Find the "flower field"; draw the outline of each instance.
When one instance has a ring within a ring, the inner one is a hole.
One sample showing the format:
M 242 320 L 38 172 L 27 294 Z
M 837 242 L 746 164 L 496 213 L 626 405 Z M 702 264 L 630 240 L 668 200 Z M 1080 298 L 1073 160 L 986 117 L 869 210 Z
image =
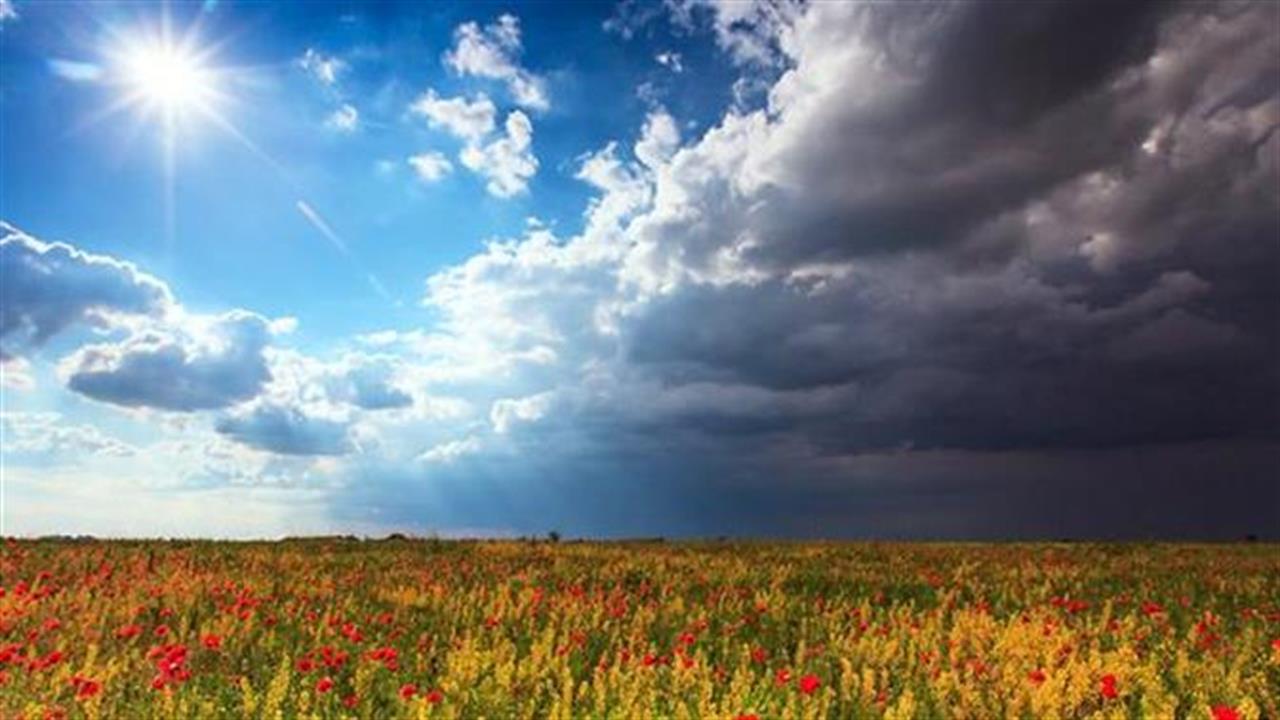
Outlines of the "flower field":
M 0 718 L 411 718 L 1205 718 L 1280 718 L 1280 548 L 1264 545 L 602 543 L 382 541 L 319 539 L 276 543 L 7 541 L 0 552 Z

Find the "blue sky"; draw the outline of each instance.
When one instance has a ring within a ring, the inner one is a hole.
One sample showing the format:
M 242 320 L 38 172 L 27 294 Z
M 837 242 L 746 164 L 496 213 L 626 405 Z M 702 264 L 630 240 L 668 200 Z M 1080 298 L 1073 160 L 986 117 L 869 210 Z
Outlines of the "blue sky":
M 511 54 L 545 85 L 549 106 L 530 112 L 534 125 L 533 153 L 540 168 L 513 197 L 496 197 L 484 191 L 485 179 L 464 171 L 434 183 L 416 182 L 406 158 L 419 151 L 455 152 L 461 141 L 410 113 L 409 106 L 430 88 L 444 97 L 485 95 L 494 102 L 499 118 L 518 107 L 500 81 L 453 72 L 442 59 L 454 44 L 454 28 L 468 22 L 491 24 L 505 12 L 502 6 L 410 6 L 347 11 L 336 5 L 321 13 L 288 4 L 172 5 L 92 3 L 22 6 L 20 21 L 7 24 L 5 98 L 4 128 L 5 215 L 52 238 L 73 238 L 81 248 L 118 253 L 162 275 L 194 307 L 250 307 L 266 313 L 296 315 L 311 333 L 327 336 L 423 322 L 419 299 L 424 272 L 462 260 L 487 239 L 519 235 L 530 217 L 570 232 L 579 228 L 590 188 L 573 177 L 579 157 L 613 138 L 635 136 L 650 105 L 634 91 L 646 81 L 677 98 L 676 88 L 699 87 L 698 97 L 680 104 L 688 123 L 707 122 L 723 104 L 733 78 L 705 47 L 699 56 L 709 66 L 677 75 L 653 59 L 661 52 L 689 53 L 690 38 L 664 33 L 628 41 L 602 28 L 612 15 L 608 5 L 585 6 L 582 15 L 535 4 L 520 16 L 520 49 Z M 156 125 L 127 110 L 99 117 L 121 95 L 118 85 L 61 78 L 50 64 L 64 59 L 110 70 L 112 48 L 157 34 L 167 13 L 176 35 L 192 34 L 195 46 L 212 49 L 206 63 L 219 75 L 219 112 L 271 160 L 256 155 L 239 139 L 199 116 L 182 123 L 177 148 L 173 238 L 166 229 L 162 145 Z M 307 201 L 351 247 L 356 262 L 330 249 L 294 205 Z M 344 106 L 356 110 L 355 128 L 344 131 L 328 122 Z M 383 281 L 392 301 L 380 297 L 353 263 Z M 282 283 L 279 269 L 304 265 L 307 270 Z M 329 80 L 316 74 L 326 62 L 333 68 Z M 357 304 L 365 313 L 333 312 Z
M 1268 475 L 1280 450 L 1280 298 L 1266 270 L 1277 262 L 1277 12 L 1274 6 L 1038 3 L 1000 14 L 1003 4 L 864 4 L 674 0 L 662 4 L 44 3 L 2 0 L 0 17 L 0 178 L 4 532 L 257 537 L 326 532 L 484 534 L 883 536 L 887 537 L 1234 536 L 1280 529 L 1280 498 Z

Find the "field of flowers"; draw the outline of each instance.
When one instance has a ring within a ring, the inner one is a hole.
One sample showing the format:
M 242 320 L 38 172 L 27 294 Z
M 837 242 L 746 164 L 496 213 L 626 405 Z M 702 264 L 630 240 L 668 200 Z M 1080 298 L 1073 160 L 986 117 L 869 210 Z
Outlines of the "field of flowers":
M 1280 548 L 1273 545 L 891 544 L 599 543 L 316 540 L 277 543 L 8 541 L 0 545 L 0 718 L 407 718 L 1206 718 L 1280 718 Z

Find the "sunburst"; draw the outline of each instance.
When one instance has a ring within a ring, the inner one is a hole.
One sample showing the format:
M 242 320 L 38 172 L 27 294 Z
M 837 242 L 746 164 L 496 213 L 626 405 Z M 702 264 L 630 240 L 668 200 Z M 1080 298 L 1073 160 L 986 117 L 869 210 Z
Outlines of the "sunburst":
M 218 93 L 213 72 L 203 64 L 201 57 L 188 49 L 172 43 L 163 41 L 156 43 L 141 43 L 128 49 L 122 64 L 122 78 L 129 91 L 129 103 L 172 117 L 195 109 L 204 113 L 211 112 Z

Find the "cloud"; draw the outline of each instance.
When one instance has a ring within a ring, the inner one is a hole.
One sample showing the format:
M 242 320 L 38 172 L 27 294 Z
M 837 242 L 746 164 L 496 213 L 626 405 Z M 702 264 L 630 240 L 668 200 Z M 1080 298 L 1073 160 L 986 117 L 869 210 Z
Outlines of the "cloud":
M 532 150 L 533 125 L 528 116 L 519 109 L 508 113 L 500 132 L 496 133 L 497 107 L 484 93 L 478 93 L 470 99 L 460 96 L 442 99 L 433 88 L 429 89 L 409 107 L 412 113 L 425 117 L 431 127 L 445 130 L 465 143 L 457 158 L 464 167 L 486 178 L 486 190 L 495 197 L 509 198 L 526 191 L 529 179 L 537 172 L 539 163 Z M 549 108 L 544 80 L 520 67 L 516 59 L 521 51 L 521 33 L 518 18 L 505 14 L 483 29 L 477 23 L 469 22 L 459 26 L 454 32 L 455 46 L 444 55 L 444 63 L 460 74 L 502 80 L 506 82 L 516 104 L 528 109 L 545 110 Z M 424 180 L 431 181 L 443 176 L 449 166 L 438 153 L 429 153 L 409 159 Z
M 1069 4 L 1035 3 L 1006 21 L 979 5 L 897 6 L 814 3 L 765 20 L 758 58 L 724 43 L 735 61 L 777 72 L 758 95 L 763 107 L 733 106 L 699 135 L 685 139 L 660 112 L 647 118 L 633 144 L 622 138 L 580 158 L 576 174 L 594 190 L 582 232 L 562 236 L 536 225 L 428 278 L 425 302 L 439 320 L 421 331 L 381 334 L 378 347 L 406 353 L 432 388 L 463 396 L 482 415 L 402 452 L 452 461 L 362 463 L 343 486 L 335 518 L 417 524 L 505 525 L 607 535 L 749 531 L 756 534 L 890 536 L 928 532 L 943 537 L 1183 534 L 1224 536 L 1276 525 L 1276 397 L 1280 396 L 1280 299 L 1267 272 L 1277 264 L 1276 119 L 1274 6 L 1222 12 L 1201 6 L 1124 6 L 1096 17 Z M 1073 51 L 1083 37 L 1112 37 L 1086 58 Z M 1046 48 L 1027 70 L 1015 60 L 1032 46 Z M 754 10 L 734 8 L 730 25 L 755 22 Z
M 89 456 L 118 458 L 134 456 L 138 451 L 135 447 L 106 435 L 93 425 L 70 423 L 61 414 L 54 412 L 19 412 L 7 411 L 0 414 L 0 423 L 3 427 L 4 444 L 0 451 L 11 457 L 10 462 L 16 461 L 45 459 L 54 460 L 73 460 Z
M 674 118 L 663 109 L 658 109 L 647 116 L 640 138 L 634 146 L 634 153 L 637 159 L 650 169 L 655 169 L 667 162 L 680 144 L 680 134 Z
M 443 128 L 455 136 L 470 143 L 478 142 L 495 129 L 496 108 L 485 94 L 478 94 L 471 101 L 463 97 L 441 98 L 433 89 L 429 89 L 410 106 L 411 112 L 425 117 L 432 128 Z
M 546 416 L 550 409 L 555 396 L 549 391 L 526 397 L 518 398 L 504 398 L 496 400 L 493 404 L 490 411 L 490 420 L 495 432 L 501 434 L 505 434 L 519 424 L 535 422 Z
M 422 442 L 450 429 L 469 414 L 469 405 L 463 400 L 426 389 L 431 379 L 410 352 L 393 342 L 378 343 L 378 351 L 350 350 L 329 358 L 315 357 L 290 348 L 272 347 L 266 352 L 271 379 L 253 401 L 233 408 L 219 417 L 215 429 L 230 441 L 266 452 L 294 456 L 322 455 L 338 456 L 360 451 L 362 457 L 403 452 L 406 463 L 421 450 Z
M 425 182 L 434 182 L 440 180 L 452 171 L 453 165 L 442 153 L 435 151 L 428 151 L 410 157 L 407 162 L 413 169 L 418 177 Z
M 235 441 L 254 448 L 283 455 L 312 456 L 333 456 L 347 454 L 355 449 L 347 420 L 339 417 L 329 417 L 309 414 L 301 408 L 263 403 L 219 419 L 215 426 L 217 432 Z
M 60 58 L 52 58 L 48 60 L 49 69 L 56 75 L 71 82 L 93 82 L 99 80 L 104 74 L 103 68 L 95 63 L 80 61 L 76 61 Z
M 463 439 L 450 441 L 436 445 L 423 452 L 419 457 L 420 461 L 428 463 L 451 463 L 464 456 L 473 454 L 479 451 L 482 446 L 480 440 L 473 435 Z
M 20 17 L 19 16 L 11 0 L 0 0 L 0 24 L 16 20 Z
M 184 316 L 181 321 L 155 326 L 142 326 L 121 342 L 86 345 L 61 361 L 59 369 L 69 389 L 99 401 L 123 406 L 183 412 L 225 408 L 257 396 L 271 376 L 264 353 L 272 334 L 270 321 L 258 315 L 240 310 L 216 316 Z
M 995 21 L 986 7 L 813 5 L 764 16 L 736 7 L 717 23 L 759 29 L 780 73 L 759 110 L 732 109 L 702 136 L 683 144 L 669 115 L 650 115 L 629 161 L 616 143 L 585 157 L 578 176 L 597 189 L 583 234 L 560 240 L 539 229 L 488 250 L 430 279 L 427 301 L 450 321 L 442 329 L 483 357 L 510 357 L 524 347 L 547 346 L 552 360 L 494 383 L 490 423 L 509 436 L 526 398 L 541 397 L 528 432 L 569 452 L 624 453 L 662 436 L 692 455 L 742 469 L 732 458 L 749 441 L 762 453 L 787 452 L 794 468 L 829 457 L 928 448 L 979 452 L 1111 447 L 1136 443 L 1174 443 L 1275 431 L 1278 297 L 1256 268 L 1275 266 L 1277 223 L 1275 133 L 1280 100 L 1264 80 L 1276 72 L 1274 8 L 1229 13 L 1187 8 L 1122 8 L 1106 19 L 1051 2 L 1021 9 L 1018 22 Z M 1083 58 L 1071 36 L 1096 31 L 1119 40 Z M 1032 69 L 1010 60 L 1032 45 L 1050 50 Z M 746 39 L 723 43 L 735 55 L 754 52 Z M 1111 259 L 1097 263 L 1097 238 L 1106 234 Z
M 1111 349 L 1117 359 L 1150 363 L 1160 359 L 1193 366 L 1203 363 L 1207 356 L 1211 363 L 1212 357 L 1230 349 L 1242 340 L 1242 332 L 1231 324 L 1215 322 L 1181 308 L 1174 308 L 1145 323 L 1112 342 Z
M 533 126 L 527 115 L 517 109 L 508 114 L 503 127 L 504 133 L 494 136 L 496 107 L 485 95 L 481 94 L 470 100 L 463 97 L 441 98 L 430 88 L 412 104 L 411 112 L 426 117 L 432 127 L 444 129 L 465 142 L 458 159 L 463 166 L 487 179 L 486 190 L 496 197 L 507 198 L 525 192 L 529 180 L 538 170 L 538 161 L 532 151 Z M 411 157 L 409 161 L 423 180 L 432 181 L 439 179 L 451 169 L 451 165 L 439 152 L 428 152 Z
M 545 80 L 520 66 L 518 60 L 522 50 L 521 31 L 518 18 L 504 13 L 493 23 L 482 28 L 476 22 L 466 22 L 454 30 L 454 46 L 444 56 L 445 64 L 461 75 L 468 75 L 505 81 L 513 100 L 520 106 L 535 110 L 547 110 L 550 106 Z
M 612 15 L 602 23 L 602 28 L 607 32 L 617 33 L 625 40 L 631 40 L 637 32 L 660 17 L 666 16 L 683 32 L 691 32 L 693 28 L 692 19 L 689 15 L 690 3 L 665 3 L 661 4 L 642 2 L 635 0 L 622 0 L 614 5 Z
M 34 389 L 36 384 L 31 374 L 31 364 L 25 358 L 0 355 L 0 387 L 9 390 L 23 391 Z
M 681 54 L 673 51 L 665 51 L 659 53 L 654 56 L 654 60 L 659 64 L 670 69 L 673 72 L 678 74 L 683 72 L 684 68 Z
M 347 133 L 354 132 L 359 126 L 359 114 L 356 108 L 348 103 L 344 103 L 340 107 L 330 114 L 326 121 L 325 125 L 337 131 Z
M 598 152 L 586 155 L 575 177 L 600 190 L 601 194 L 589 203 L 586 213 L 593 230 L 604 227 L 618 227 L 634 214 L 648 206 L 652 198 L 651 185 L 641 168 L 619 157 L 617 143 L 612 142 Z
M 664 16 L 677 35 L 690 35 L 708 27 L 713 33 L 718 46 L 725 51 L 733 62 L 756 73 L 782 65 L 787 61 L 783 47 L 791 28 L 804 11 L 805 5 L 795 0 L 770 1 L 736 0 L 670 0 L 661 4 L 641 3 L 625 0 L 616 5 L 614 15 L 604 23 L 605 30 L 619 33 L 625 39 L 631 39 L 637 32 Z M 667 51 L 658 54 L 654 60 L 676 72 L 681 72 L 679 53 Z
M 313 48 L 307 48 L 303 55 L 297 61 L 299 67 L 308 73 L 323 86 L 332 87 L 336 85 L 339 79 L 349 68 L 348 64 L 340 58 L 326 55 Z
M 0 221 L 0 264 L 4 282 L 0 284 L 0 335 L 6 353 L 14 353 L 25 347 L 42 345 L 52 336 L 76 324 L 105 328 L 122 316 L 158 316 L 171 309 L 174 303 L 168 287 L 156 278 L 140 271 L 132 264 L 106 256 L 86 252 L 65 243 L 51 243 L 38 240 Z
M 528 118 L 523 112 L 516 110 L 508 115 L 505 122 L 505 134 L 482 145 L 469 145 L 460 152 L 459 160 L 466 167 L 488 179 L 486 188 L 489 193 L 500 198 L 507 198 L 525 192 L 529 179 L 536 173 L 539 164 L 531 149 L 533 127 Z
M 446 398 L 429 396 L 410 384 L 414 381 L 412 370 L 404 358 L 388 353 L 347 352 L 333 359 L 321 359 L 289 348 L 269 347 L 264 352 L 269 378 L 252 400 L 232 407 L 217 417 L 214 426 L 219 435 L 236 444 L 282 456 L 343 456 L 359 450 L 377 450 L 380 428 L 397 428 L 407 433 L 406 422 L 430 423 L 457 417 L 457 408 Z
M 401 386 L 397 375 L 402 369 L 396 359 L 388 357 L 374 357 L 350 353 L 331 373 L 328 382 L 330 397 L 335 401 L 348 403 L 365 410 L 380 410 L 410 407 L 414 401 L 412 395 Z

